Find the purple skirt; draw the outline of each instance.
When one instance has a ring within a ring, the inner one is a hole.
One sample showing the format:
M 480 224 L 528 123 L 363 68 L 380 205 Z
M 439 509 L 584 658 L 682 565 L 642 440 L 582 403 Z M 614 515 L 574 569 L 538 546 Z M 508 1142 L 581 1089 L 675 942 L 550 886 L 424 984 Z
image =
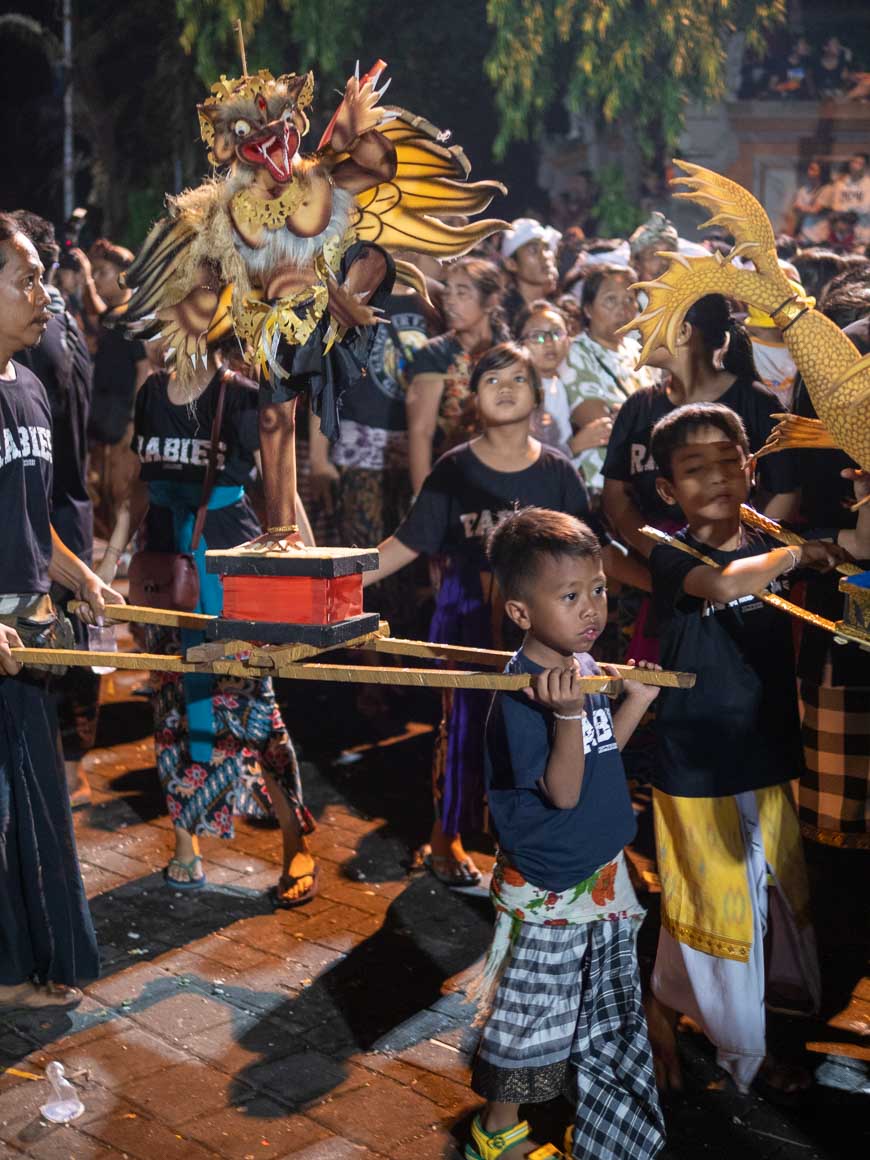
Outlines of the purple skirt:
M 485 724 L 492 694 L 484 691 L 445 690 L 443 696 L 443 714 L 435 749 L 433 768 L 433 796 L 436 816 L 446 836 L 485 828 L 485 788 L 483 766 Z M 488 648 L 493 647 L 492 605 L 483 595 L 480 572 L 477 568 L 451 566 L 445 571 L 438 595 L 430 631 L 432 642 Z

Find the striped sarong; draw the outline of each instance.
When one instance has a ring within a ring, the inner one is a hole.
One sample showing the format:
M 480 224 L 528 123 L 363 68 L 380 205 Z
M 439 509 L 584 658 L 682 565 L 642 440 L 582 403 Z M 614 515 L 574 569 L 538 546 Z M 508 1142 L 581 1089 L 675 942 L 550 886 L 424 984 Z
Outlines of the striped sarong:
M 518 1104 L 544 1102 L 563 1092 L 576 1105 L 574 1155 L 577 1160 L 645 1160 L 656 1155 L 664 1144 L 664 1126 L 658 1100 L 641 994 L 635 942 L 643 911 L 635 901 L 622 856 L 590 878 L 591 887 L 573 902 L 576 909 L 594 911 L 586 921 L 573 922 L 555 917 L 560 902 L 575 891 L 547 895 L 551 918 L 540 915 L 520 922 L 514 931 L 482 1033 L 472 1076 L 472 1088 L 488 1100 Z M 604 872 L 608 898 L 592 897 Z M 505 889 L 503 878 L 497 889 L 502 905 L 514 889 Z M 499 921 L 509 918 L 509 912 L 501 911 Z

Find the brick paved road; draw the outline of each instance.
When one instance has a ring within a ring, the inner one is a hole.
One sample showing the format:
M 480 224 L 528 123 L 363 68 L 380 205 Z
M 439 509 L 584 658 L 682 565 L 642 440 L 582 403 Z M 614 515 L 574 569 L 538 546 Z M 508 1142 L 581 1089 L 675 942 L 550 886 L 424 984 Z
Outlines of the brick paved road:
M 241 823 L 234 843 L 204 842 L 209 888 L 192 897 L 168 890 L 159 874 L 172 846 L 154 775 L 147 703 L 134 690 L 139 674 L 106 678 L 100 748 L 88 757 L 96 801 L 76 819 L 79 848 L 104 957 L 104 973 L 75 1012 L 0 1016 L 0 1067 L 40 1076 L 49 1060 L 60 1059 L 79 1088 L 87 1112 L 71 1127 L 48 1126 L 38 1115 L 47 1085 L 8 1071 L 0 1075 L 0 1156 L 61 1160 L 207 1160 L 266 1160 L 288 1156 L 317 1160 L 382 1156 L 400 1160 L 457 1159 L 477 1100 L 467 1087 L 470 1035 L 460 987 L 488 944 L 489 916 L 485 896 L 452 894 L 428 877 L 407 871 L 408 852 L 428 830 L 427 767 L 435 702 L 408 696 L 398 707 L 387 744 L 365 746 L 354 764 L 333 764 L 342 747 L 361 742 L 352 690 L 293 686 L 306 712 L 287 706 L 288 724 L 303 741 L 306 794 L 320 824 L 314 841 L 321 868 L 321 895 L 303 911 L 271 913 L 263 893 L 276 879 L 279 832 Z M 867 1101 L 818 1088 L 792 1109 L 780 1110 L 755 1097 L 739 1097 L 720 1077 L 705 1046 L 693 1036 L 682 1036 L 689 1095 L 669 1112 L 669 1158 L 837 1160 L 868 1153 L 859 1133 Z M 556 1102 L 535 1119 L 536 1138 L 558 1140 L 568 1108 Z

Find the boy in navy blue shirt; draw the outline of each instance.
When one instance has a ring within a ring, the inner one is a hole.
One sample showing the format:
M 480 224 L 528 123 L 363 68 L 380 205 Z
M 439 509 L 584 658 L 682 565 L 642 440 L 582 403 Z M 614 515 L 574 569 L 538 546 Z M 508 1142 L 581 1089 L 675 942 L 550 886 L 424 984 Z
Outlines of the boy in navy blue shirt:
M 640 991 L 634 938 L 643 914 L 628 878 L 623 851 L 636 826 L 619 753 L 659 690 L 627 680 L 625 698 L 613 718 L 604 694 L 584 694 L 581 677 L 601 674 L 588 653 L 606 623 L 607 597 L 599 542 L 591 530 L 573 516 L 528 507 L 505 518 L 489 538 L 489 557 L 509 615 L 526 637 L 505 671 L 533 674 L 532 688 L 495 694 L 486 728 L 486 775 L 489 805 L 500 846 L 491 891 L 498 918 L 484 974 L 483 1030 L 471 1086 L 489 1102 L 474 1120 L 466 1160 L 496 1160 L 530 1155 L 527 1122 L 519 1120 L 519 1105 L 546 1101 L 565 1090 L 576 1100 L 574 1155 L 577 1160 L 644 1160 L 657 1154 L 664 1140 Z

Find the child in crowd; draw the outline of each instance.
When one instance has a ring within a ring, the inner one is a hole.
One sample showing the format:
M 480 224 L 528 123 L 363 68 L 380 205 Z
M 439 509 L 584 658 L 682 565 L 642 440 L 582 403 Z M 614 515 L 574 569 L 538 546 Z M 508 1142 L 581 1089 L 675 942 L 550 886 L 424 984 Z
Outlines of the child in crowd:
M 814 938 L 809 922 L 806 877 L 797 819 L 787 783 L 801 774 L 803 761 L 796 697 L 791 619 L 756 596 L 759 592 L 783 593 L 786 575 L 800 566 L 829 569 L 850 552 L 864 556 L 870 551 L 870 511 L 865 505 L 857 529 L 838 533 L 841 546 L 814 540 L 799 547 L 780 547 L 769 536 L 743 528 L 739 511 L 748 494 L 747 434 L 739 415 L 718 402 L 680 406 L 655 423 L 650 447 L 659 471 L 657 486 L 662 500 L 681 509 L 688 523 L 670 545 L 655 546 L 650 557 L 654 601 L 661 632 L 661 659 L 665 667 L 697 672 L 693 690 L 666 691 L 659 701 L 657 724 L 661 756 L 654 782 L 654 816 L 662 895 L 662 926 L 648 1010 L 660 1081 L 676 1087 L 681 1083 L 673 1030 L 677 1011 L 691 1016 L 717 1047 L 718 1062 L 744 1091 L 758 1074 L 771 1085 L 790 1091 L 805 1085 L 807 1077 L 766 1060 L 765 999 L 809 1009 L 819 1002 L 819 980 Z
M 529 1123 L 518 1120 L 520 1104 L 544 1102 L 567 1090 L 577 1097 L 573 1150 L 577 1160 L 640 1160 L 657 1155 L 664 1139 L 642 1002 L 635 943 L 643 913 L 630 882 L 622 849 L 635 835 L 636 825 L 619 753 L 659 689 L 627 680 L 625 696 L 613 718 L 605 694 L 584 694 L 580 678 L 601 672 L 588 654 L 606 621 L 607 599 L 600 544 L 588 527 L 572 516 L 530 507 L 507 516 L 489 538 L 489 558 L 510 618 L 525 635 L 506 672 L 533 674 L 532 688 L 494 695 L 486 729 L 486 774 L 489 806 L 500 846 L 491 891 L 498 916 L 484 974 L 480 1017 L 485 1020 L 472 1078 L 473 1089 L 488 1099 L 487 1107 L 474 1120 L 466 1160 L 492 1160 L 529 1155 Z
M 516 507 L 532 504 L 588 518 L 589 508 L 586 490 L 567 458 L 530 436 L 531 419 L 542 398 L 539 376 L 526 349 L 507 343 L 495 346 L 480 358 L 469 380 L 483 434 L 443 455 L 426 478 L 412 509 L 397 531 L 379 545 L 380 567 L 364 576 L 365 585 L 377 582 L 415 560 L 422 553 L 445 556 L 447 560 L 429 638 L 436 642 L 492 648 L 501 618 L 484 549 L 485 540 L 500 517 Z M 480 882 L 480 873 L 462 846 L 461 832 L 484 828 L 483 755 L 482 734 L 488 703 L 486 694 L 459 691 L 445 695 L 445 712 L 433 770 L 436 816 L 425 864 L 441 880 L 452 887 L 470 887 Z
M 535 412 L 532 429 L 534 434 L 543 443 L 556 447 L 570 457 L 568 445 L 572 433 L 567 395 L 559 374 L 559 369 L 567 353 L 570 341 L 566 318 L 560 309 L 545 299 L 537 299 L 520 310 L 516 320 L 515 331 L 518 343 L 526 347 L 538 372 L 541 381 L 543 401 Z
M 582 469 L 581 459 L 583 452 L 591 448 L 607 446 L 613 419 L 605 415 L 591 421 L 575 432 L 572 428 L 568 395 L 559 373 L 571 345 L 571 338 L 565 313 L 545 299 L 538 299 L 519 312 L 515 326 L 518 342 L 527 347 L 541 379 L 544 401 L 537 411 L 533 425 L 534 434 L 543 442 L 557 447 L 570 457 L 578 469 Z

